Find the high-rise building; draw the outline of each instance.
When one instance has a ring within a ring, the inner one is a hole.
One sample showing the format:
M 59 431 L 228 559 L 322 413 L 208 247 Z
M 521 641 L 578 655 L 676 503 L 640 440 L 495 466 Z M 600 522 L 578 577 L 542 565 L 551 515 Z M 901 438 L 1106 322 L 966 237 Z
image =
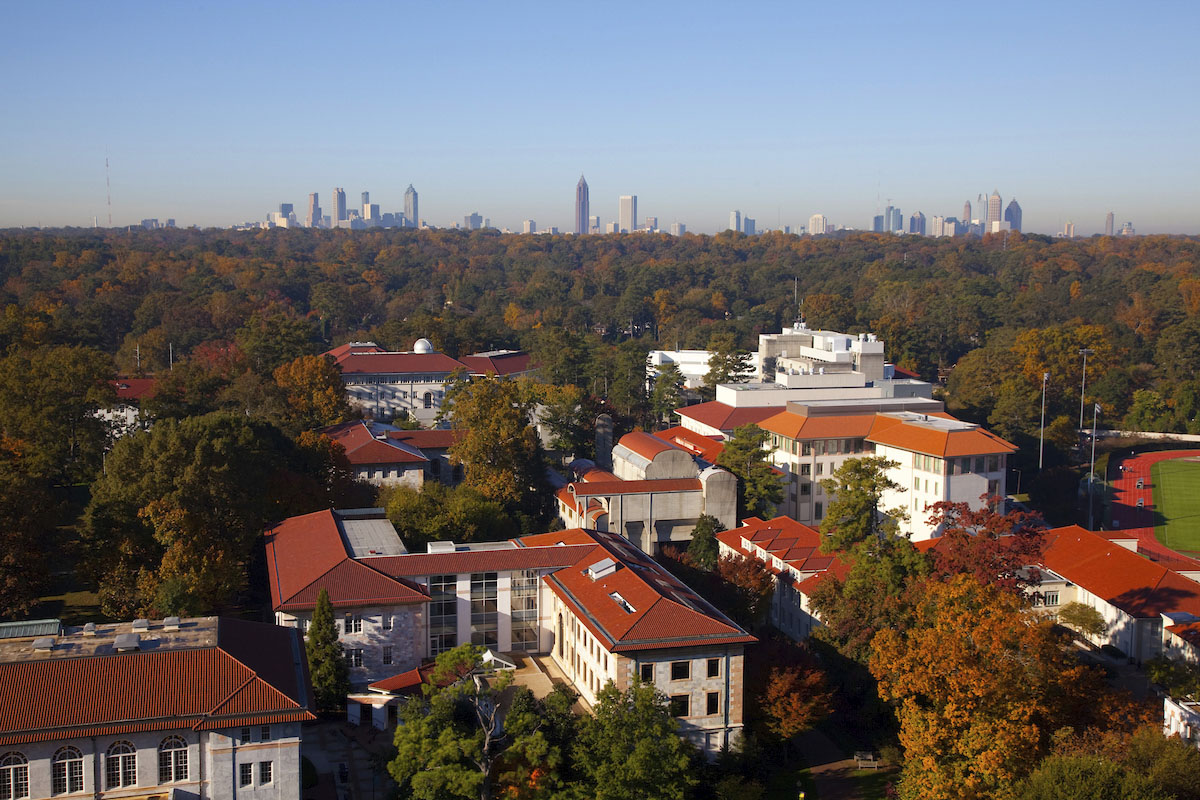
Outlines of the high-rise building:
M 628 196 L 620 196 L 619 201 L 619 210 L 618 219 L 619 231 L 622 233 L 632 232 L 637 230 L 637 195 L 630 195 Z
M 987 201 L 987 207 L 985 223 L 985 230 L 991 231 L 993 222 L 998 222 L 1002 220 L 1003 209 L 1001 196 L 998 194 L 998 190 L 994 189 L 993 193 L 989 197 Z
M 945 233 L 945 218 L 940 215 L 934 215 L 931 219 L 929 231 L 929 235 L 933 237 L 942 237 Z
M 1124 237 L 1137 235 L 1131 221 L 1127 221 L 1120 230 L 1118 235 Z
M 743 232 L 748 235 L 755 235 L 756 231 L 756 222 L 755 218 L 745 217 L 743 219 Z
M 525 234 L 529 234 L 536 233 L 537 230 L 535 221 L 531 219 L 523 220 L 522 227 L 522 232 Z
M 593 215 L 588 217 L 589 228 L 588 228 L 589 232 L 599 234 L 601 231 L 601 225 L 599 215 Z
M 483 225 L 483 217 L 477 212 L 473 212 L 473 213 L 464 217 L 464 227 L 468 230 L 479 230 Z
M 881 231 L 888 231 L 892 230 L 893 208 L 890 203 L 885 208 L 882 217 L 882 224 Z
M 1022 209 L 1014 197 L 1010 202 L 1006 208 L 1004 214 L 1004 221 L 1009 223 L 1013 231 L 1021 231 L 1022 227 Z
M 964 224 L 969 224 L 972 218 L 972 208 L 971 203 L 969 200 L 964 203 L 962 220 Z
M 363 191 L 361 194 L 361 198 L 362 206 L 365 208 L 370 205 L 369 195 L 369 191 Z
M 827 232 L 828 220 L 823 214 L 815 214 L 809 218 L 808 229 L 808 233 L 812 235 L 822 235 Z
M 873 217 L 872 232 L 881 233 L 885 230 L 885 215 L 876 215 Z
M 902 211 L 898 208 L 891 208 L 891 217 L 889 227 L 889 231 L 896 233 L 903 233 L 904 229 Z
M 319 203 L 318 193 L 311 193 L 309 197 L 308 212 L 306 220 L 306 226 L 310 228 L 320 227 L 322 220 L 322 215 Z
M 740 210 L 735 210 L 730 213 L 729 229 L 740 232 L 742 229 L 742 216 Z
M 576 187 L 575 208 L 575 234 L 589 234 L 591 227 L 590 222 L 589 187 L 582 173 Z
M 279 211 L 280 215 L 286 217 L 294 213 L 294 205 L 291 203 L 281 203 L 279 207 Z
M 1114 212 L 1110 211 L 1106 216 L 1105 227 L 1105 236 L 1112 236 L 1114 233 Z
M 655 216 L 646 216 L 643 227 L 648 231 L 656 231 L 658 228 L 658 218 Z
M 1062 234 L 1063 238 L 1073 239 L 1075 236 L 1075 227 L 1073 222 L 1067 221 L 1064 226 Z
M 346 195 L 344 189 L 340 188 L 334 188 L 334 210 L 333 218 L 335 222 L 343 221 L 348 219 L 346 201 Z
M 676 222 L 671 224 L 670 230 L 671 236 L 682 236 L 686 231 L 686 224 Z
M 922 236 L 926 234 L 926 219 L 923 213 L 918 211 L 911 216 L 909 222 L 909 226 L 908 233 Z
M 418 193 L 410 183 L 404 195 L 404 201 L 405 209 L 404 213 L 407 227 L 420 227 L 420 221 L 418 215 Z
M 606 224 L 606 228 L 605 233 L 608 234 L 620 233 L 620 228 L 619 223 L 615 222 L 610 222 Z

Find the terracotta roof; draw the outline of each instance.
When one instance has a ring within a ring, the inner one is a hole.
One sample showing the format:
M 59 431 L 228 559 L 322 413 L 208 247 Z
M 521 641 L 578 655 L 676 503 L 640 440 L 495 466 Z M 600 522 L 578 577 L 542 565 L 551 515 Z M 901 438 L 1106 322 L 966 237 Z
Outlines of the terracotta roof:
M 418 449 L 443 450 L 447 449 L 460 440 L 466 432 L 462 430 L 444 429 L 435 429 L 433 430 L 410 430 L 390 431 L 386 432 L 387 439 L 409 445 Z
M 0 745 L 183 728 L 202 730 L 275 722 L 314 720 L 307 708 L 310 689 L 303 646 L 296 630 L 236 619 L 206 620 L 217 627 L 217 638 L 206 646 L 17 661 L 0 663 Z
M 757 424 L 779 412 L 779 407 L 747 407 L 737 408 L 714 401 L 707 402 L 676 409 L 675 413 L 727 433 L 731 433 L 737 428 L 750 423 Z
M 349 353 L 337 361 L 343 375 L 360 374 L 384 374 L 393 375 L 416 374 L 448 374 L 465 367 L 462 363 L 442 353 L 410 353 L 373 351 Z
M 706 436 L 697 432 L 681 427 L 675 427 L 657 432 L 653 435 L 711 463 L 715 463 L 717 458 L 724 448 L 724 441 L 716 437 Z
M 301 610 L 314 607 L 320 588 L 326 588 L 333 605 L 345 607 L 380 602 L 401 604 L 422 602 L 429 598 L 414 585 L 382 573 L 362 561 L 357 561 L 350 557 L 344 543 L 333 511 L 326 510 L 287 519 L 266 532 L 267 563 L 274 610 Z
M 335 363 L 340 363 L 342 359 L 351 354 L 360 353 L 382 353 L 387 352 L 386 349 L 372 342 L 345 343 L 322 354 L 334 359 Z
M 519 569 L 538 569 L 562 567 L 572 563 L 580 556 L 581 548 L 565 546 L 549 546 L 545 547 L 515 547 L 495 549 L 467 550 L 449 553 L 415 553 L 397 556 L 384 556 L 365 558 L 363 562 L 382 572 L 395 577 L 415 577 L 439 574 L 458 574 L 471 572 L 500 571 Z
M 436 662 L 431 661 L 422 664 L 415 668 L 388 678 L 369 684 L 368 688 L 391 694 L 417 694 L 421 685 L 429 682 L 432 674 L 436 668 Z M 438 683 L 442 686 L 448 686 L 470 673 L 472 669 L 468 667 L 457 672 L 444 676 Z
M 674 445 L 647 432 L 637 431 L 622 436 L 618 443 L 634 453 L 651 461 L 659 454 L 666 451 L 679 449 Z
M 580 513 L 581 507 L 576 501 L 574 496 L 568 488 L 564 486 L 555 492 L 555 497 L 569 509 L 576 513 Z
M 743 556 L 763 560 L 761 555 L 745 546 L 743 539 L 766 551 L 771 556 L 780 559 L 798 572 L 820 572 L 829 568 L 837 558 L 819 551 L 821 539 L 819 531 L 785 516 L 780 516 L 768 521 L 752 517 L 744 520 L 742 526 L 717 534 L 717 538 L 728 547 Z M 776 567 L 772 561 L 766 561 L 766 565 L 775 574 L 782 574 L 786 571 Z
M 342 444 L 348 461 L 353 465 L 423 464 L 429 461 L 417 448 L 398 441 L 393 441 L 389 435 L 385 441 L 375 437 L 366 423 L 361 421 L 356 423 L 343 423 L 321 431 Z
M 153 397 L 156 389 L 156 378 L 119 378 L 112 382 L 115 388 L 117 398 L 124 401 L 135 402 Z
M 882 414 L 875 416 L 875 424 L 866 438 L 875 443 L 944 458 L 975 455 L 1006 454 L 1017 450 L 1015 446 L 980 427 L 974 427 L 948 430 L 938 426 L 930 426 L 902 419 L 897 416 Z
M 760 427 L 767 431 L 792 439 L 805 440 L 840 438 L 864 438 L 871 431 L 875 416 L 874 412 L 854 415 L 837 415 L 808 417 L 789 411 L 784 411 L 775 414 L 759 423 Z
M 599 495 L 640 494 L 671 492 L 699 491 L 703 488 L 699 478 L 674 478 L 672 479 L 658 479 L 627 481 L 619 480 L 613 481 L 577 482 L 569 484 L 569 488 L 577 497 Z
M 749 643 L 757 641 L 629 542 L 614 534 L 577 529 L 524 537 L 518 542 L 523 546 L 542 546 L 559 541 L 586 546 L 574 564 L 544 577 L 544 581 L 574 612 L 583 624 L 613 653 L 677 647 Z M 607 576 L 593 580 L 586 572 L 590 566 L 609 557 L 617 563 L 617 569 Z
M 1156 562 L 1151 561 L 1078 526 L 1051 529 L 1046 534 L 1046 544 L 1041 561 L 1042 565 L 1127 613 L 1138 618 L 1154 617 L 1165 612 L 1187 612 L 1200 617 L 1200 584 L 1186 578 Z
M 1168 626 L 1166 630 L 1182 639 L 1186 642 L 1194 647 L 1200 648 L 1200 621 L 1194 621 L 1192 622 Z
M 510 351 L 507 352 L 483 353 L 460 357 L 459 361 L 465 365 L 473 375 L 484 375 L 493 373 L 499 376 L 511 375 L 526 372 L 531 369 L 531 357 L 528 353 L 521 351 Z

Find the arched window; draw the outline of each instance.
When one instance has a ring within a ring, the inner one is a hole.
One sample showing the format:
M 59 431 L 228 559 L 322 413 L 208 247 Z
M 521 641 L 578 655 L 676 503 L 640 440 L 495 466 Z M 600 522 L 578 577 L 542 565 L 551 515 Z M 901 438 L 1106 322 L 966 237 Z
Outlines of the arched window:
M 178 736 L 173 736 L 163 740 L 159 747 L 158 754 L 159 783 L 162 784 L 188 780 L 188 751 L 186 742 Z
M 136 756 L 136 748 L 130 743 L 126 741 L 119 741 L 112 744 L 107 751 L 105 761 L 105 789 L 112 789 L 137 785 Z
M 433 404 L 433 397 L 431 392 L 428 391 L 424 393 L 423 399 L 424 409 L 431 409 Z
M 15 751 L 10 751 L 0 757 L 0 800 L 15 800 L 29 797 L 28 762 L 24 755 Z
M 52 794 L 57 795 L 83 791 L 83 760 L 81 752 L 73 747 L 62 747 L 55 753 L 52 763 Z

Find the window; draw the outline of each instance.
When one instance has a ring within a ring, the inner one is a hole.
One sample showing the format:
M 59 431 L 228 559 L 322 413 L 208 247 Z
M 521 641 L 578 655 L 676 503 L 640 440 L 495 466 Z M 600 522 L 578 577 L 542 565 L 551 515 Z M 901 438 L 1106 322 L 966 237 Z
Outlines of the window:
M 54 754 L 52 765 L 52 793 L 56 795 L 83 791 L 83 759 L 80 751 L 73 747 L 63 747 Z
M 188 753 L 186 741 L 177 736 L 173 736 L 163 740 L 158 749 L 158 767 L 160 784 L 184 781 L 188 780 Z
M 11 751 L 0 757 L 0 800 L 12 800 L 29 797 L 28 762 L 25 756 L 19 752 Z
M 362 619 L 361 615 L 351 614 L 345 614 L 344 632 L 347 634 L 356 634 L 362 632 Z
M 429 605 L 430 625 L 430 654 L 435 657 L 442 652 L 450 650 L 457 646 L 457 578 L 455 574 L 431 576 L 429 586 L 431 601 Z
M 484 572 L 471 574 L 471 641 L 474 645 L 486 647 L 496 647 L 498 643 L 498 607 L 497 594 L 498 572 Z
M 981 473 L 985 472 L 985 457 L 981 456 L 975 457 L 974 466 L 974 473 Z
M 273 761 L 261 761 L 259 764 L 259 785 L 272 783 L 273 775 Z
M 517 570 L 512 573 L 510 594 L 512 650 L 532 652 L 539 650 L 538 606 L 539 578 L 537 570 Z
M 805 442 L 801 443 L 801 456 L 810 456 L 812 453 L 812 446 L 811 442 Z
M 799 494 L 806 497 L 811 495 L 811 491 L 812 487 L 810 483 L 802 483 L 799 487 Z
M 815 465 L 815 475 L 824 475 L 824 466 L 823 462 L 817 462 Z
M 263 725 L 260 729 L 260 740 L 265 742 L 271 740 L 271 725 Z
M 809 477 L 811 474 L 811 465 L 807 464 L 801 464 L 800 467 L 800 475 L 803 477 Z
M 392 620 L 392 616 L 389 614 L 383 614 L 381 620 L 381 626 L 383 630 L 392 630 L 393 621 Z
M 307 635 L 311 624 L 311 619 L 302 619 L 301 622 L 302 631 L 304 635 Z
M 995 472 L 999 470 L 999 457 L 995 455 L 989 455 L 988 458 L 988 472 Z
M 920 478 L 915 477 L 913 483 L 913 487 L 914 491 L 920 491 Z
M 244 727 L 240 729 L 239 744 L 247 744 L 252 741 L 251 728 L 249 727 Z
M 719 713 L 719 692 L 708 692 L 706 696 L 706 714 L 710 716 L 715 715 Z
M 691 665 L 690 661 L 676 661 L 671 664 L 671 681 L 682 680 L 686 680 L 690 678 L 690 669 Z
M 382 649 L 382 663 L 385 665 L 391 665 L 393 662 L 393 649 L 391 645 L 385 645 Z
M 363 650 L 360 648 L 353 648 L 346 651 L 346 656 L 349 667 L 363 667 Z
M 424 393 L 423 400 L 423 405 L 425 409 L 431 409 L 433 404 L 432 399 L 432 393 L 428 391 Z
M 136 750 L 132 744 L 126 741 L 114 742 L 108 749 L 105 760 L 105 789 L 111 789 L 137 785 L 136 764 Z
M 707 660 L 707 678 L 713 678 L 720 676 L 720 658 L 711 658 Z
M 653 683 L 654 679 L 654 664 L 650 663 L 644 663 L 639 666 L 641 681 L 645 683 Z
M 670 697 L 669 709 L 672 716 L 679 717 L 685 717 L 689 715 L 690 711 L 690 697 L 687 695 L 674 695 Z
M 1049 591 L 1043 593 L 1039 596 L 1035 596 L 1035 605 L 1051 606 L 1055 606 L 1059 605 L 1059 591 Z
M 814 504 L 814 518 L 818 520 L 823 519 L 823 503 L 818 502 Z
M 244 763 L 239 765 L 239 786 L 244 787 L 251 786 L 253 782 L 253 764 L 249 763 Z

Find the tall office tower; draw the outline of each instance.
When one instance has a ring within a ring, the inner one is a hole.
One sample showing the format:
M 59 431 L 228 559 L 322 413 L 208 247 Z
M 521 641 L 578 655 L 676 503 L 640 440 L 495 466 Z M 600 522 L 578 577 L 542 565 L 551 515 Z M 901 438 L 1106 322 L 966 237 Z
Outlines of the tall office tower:
M 655 216 L 647 216 L 644 220 L 644 228 L 648 231 L 654 231 L 658 229 L 658 218 Z
M 620 196 L 619 201 L 619 212 L 618 216 L 619 230 L 622 233 L 632 232 L 637 230 L 637 195 L 631 195 L 629 196 Z
M 903 222 L 903 217 L 901 209 L 897 208 L 893 208 L 889 229 L 892 232 L 899 233 L 903 233 L 904 229 Z
M 809 234 L 814 235 L 821 235 L 827 232 L 828 219 L 822 214 L 815 214 L 809 218 L 808 229 Z
M 407 227 L 419 228 L 420 222 L 418 215 L 418 193 L 410 183 L 404 195 L 404 213 Z
M 369 191 L 362 191 L 361 196 L 362 206 L 365 208 L 370 205 L 369 195 Z
M 279 213 L 281 216 L 286 217 L 294 213 L 294 205 L 291 203 L 281 203 L 279 207 Z
M 1131 222 L 1127 221 L 1122 227 L 1119 232 L 1119 235 L 1123 237 L 1132 236 L 1136 235 L 1135 229 Z
M 918 211 L 911 216 L 909 222 L 909 226 L 908 233 L 925 236 L 926 230 L 926 219 L 923 213 Z
M 1114 232 L 1114 212 L 1110 211 L 1106 216 L 1105 227 L 1105 236 L 1112 236 Z
M 589 187 L 582 173 L 576 187 L 575 208 L 575 234 L 588 234 L 591 228 L 590 219 Z
M 933 237 L 943 237 L 945 230 L 945 218 L 940 215 L 934 215 L 931 219 L 929 235 Z
M 468 230 L 479 230 L 483 224 L 483 217 L 477 212 L 473 212 L 473 213 L 464 217 L 464 227 Z
M 310 228 L 320 227 L 322 222 L 322 215 L 319 203 L 318 193 L 311 193 L 309 197 L 308 214 L 306 220 L 306 226 Z
M 522 232 L 525 234 L 529 234 L 536 233 L 536 225 L 535 221 L 531 219 L 523 220 L 522 227 Z
M 333 191 L 334 200 L 333 217 L 334 222 L 348 220 L 345 191 L 341 188 L 335 188 Z
M 881 231 L 889 231 L 893 229 L 891 224 L 893 216 L 893 208 L 890 203 L 885 208 L 882 217 L 883 224 L 882 225 Z
M 367 203 L 364 207 L 363 212 L 363 218 L 370 223 L 375 224 L 379 224 L 381 220 L 380 204 Z
M 599 234 L 601 231 L 600 219 L 598 215 L 593 215 L 588 217 L 588 232 Z
M 743 232 L 748 235 L 755 235 L 756 231 L 756 222 L 755 218 L 743 217 Z
M 681 236 L 686 232 L 686 224 L 676 222 L 671 224 L 670 231 L 671 235 L 676 237 Z
M 615 222 L 606 223 L 605 232 L 607 234 L 620 233 L 620 228 L 619 223 Z
M 964 203 L 962 220 L 964 224 L 970 225 L 969 224 L 972 218 L 972 207 L 969 200 Z
M 1062 234 L 1064 238 L 1073 239 L 1075 236 L 1075 227 L 1073 222 L 1067 221 L 1064 226 L 1064 229 Z
M 1003 208 L 1001 196 L 998 194 L 998 190 L 994 189 L 993 193 L 988 197 L 985 224 L 985 230 L 990 231 L 992 227 L 992 223 L 1001 221 Z
M 1017 231 L 1021 231 L 1022 219 L 1022 209 L 1014 197 L 1010 202 L 1006 208 L 1004 214 L 1004 220 L 1010 224 L 1012 230 Z
M 740 210 L 731 211 L 730 214 L 729 229 L 740 232 L 742 229 L 742 216 Z
M 876 215 L 873 217 L 872 232 L 879 233 L 884 232 L 885 220 L 884 215 Z

